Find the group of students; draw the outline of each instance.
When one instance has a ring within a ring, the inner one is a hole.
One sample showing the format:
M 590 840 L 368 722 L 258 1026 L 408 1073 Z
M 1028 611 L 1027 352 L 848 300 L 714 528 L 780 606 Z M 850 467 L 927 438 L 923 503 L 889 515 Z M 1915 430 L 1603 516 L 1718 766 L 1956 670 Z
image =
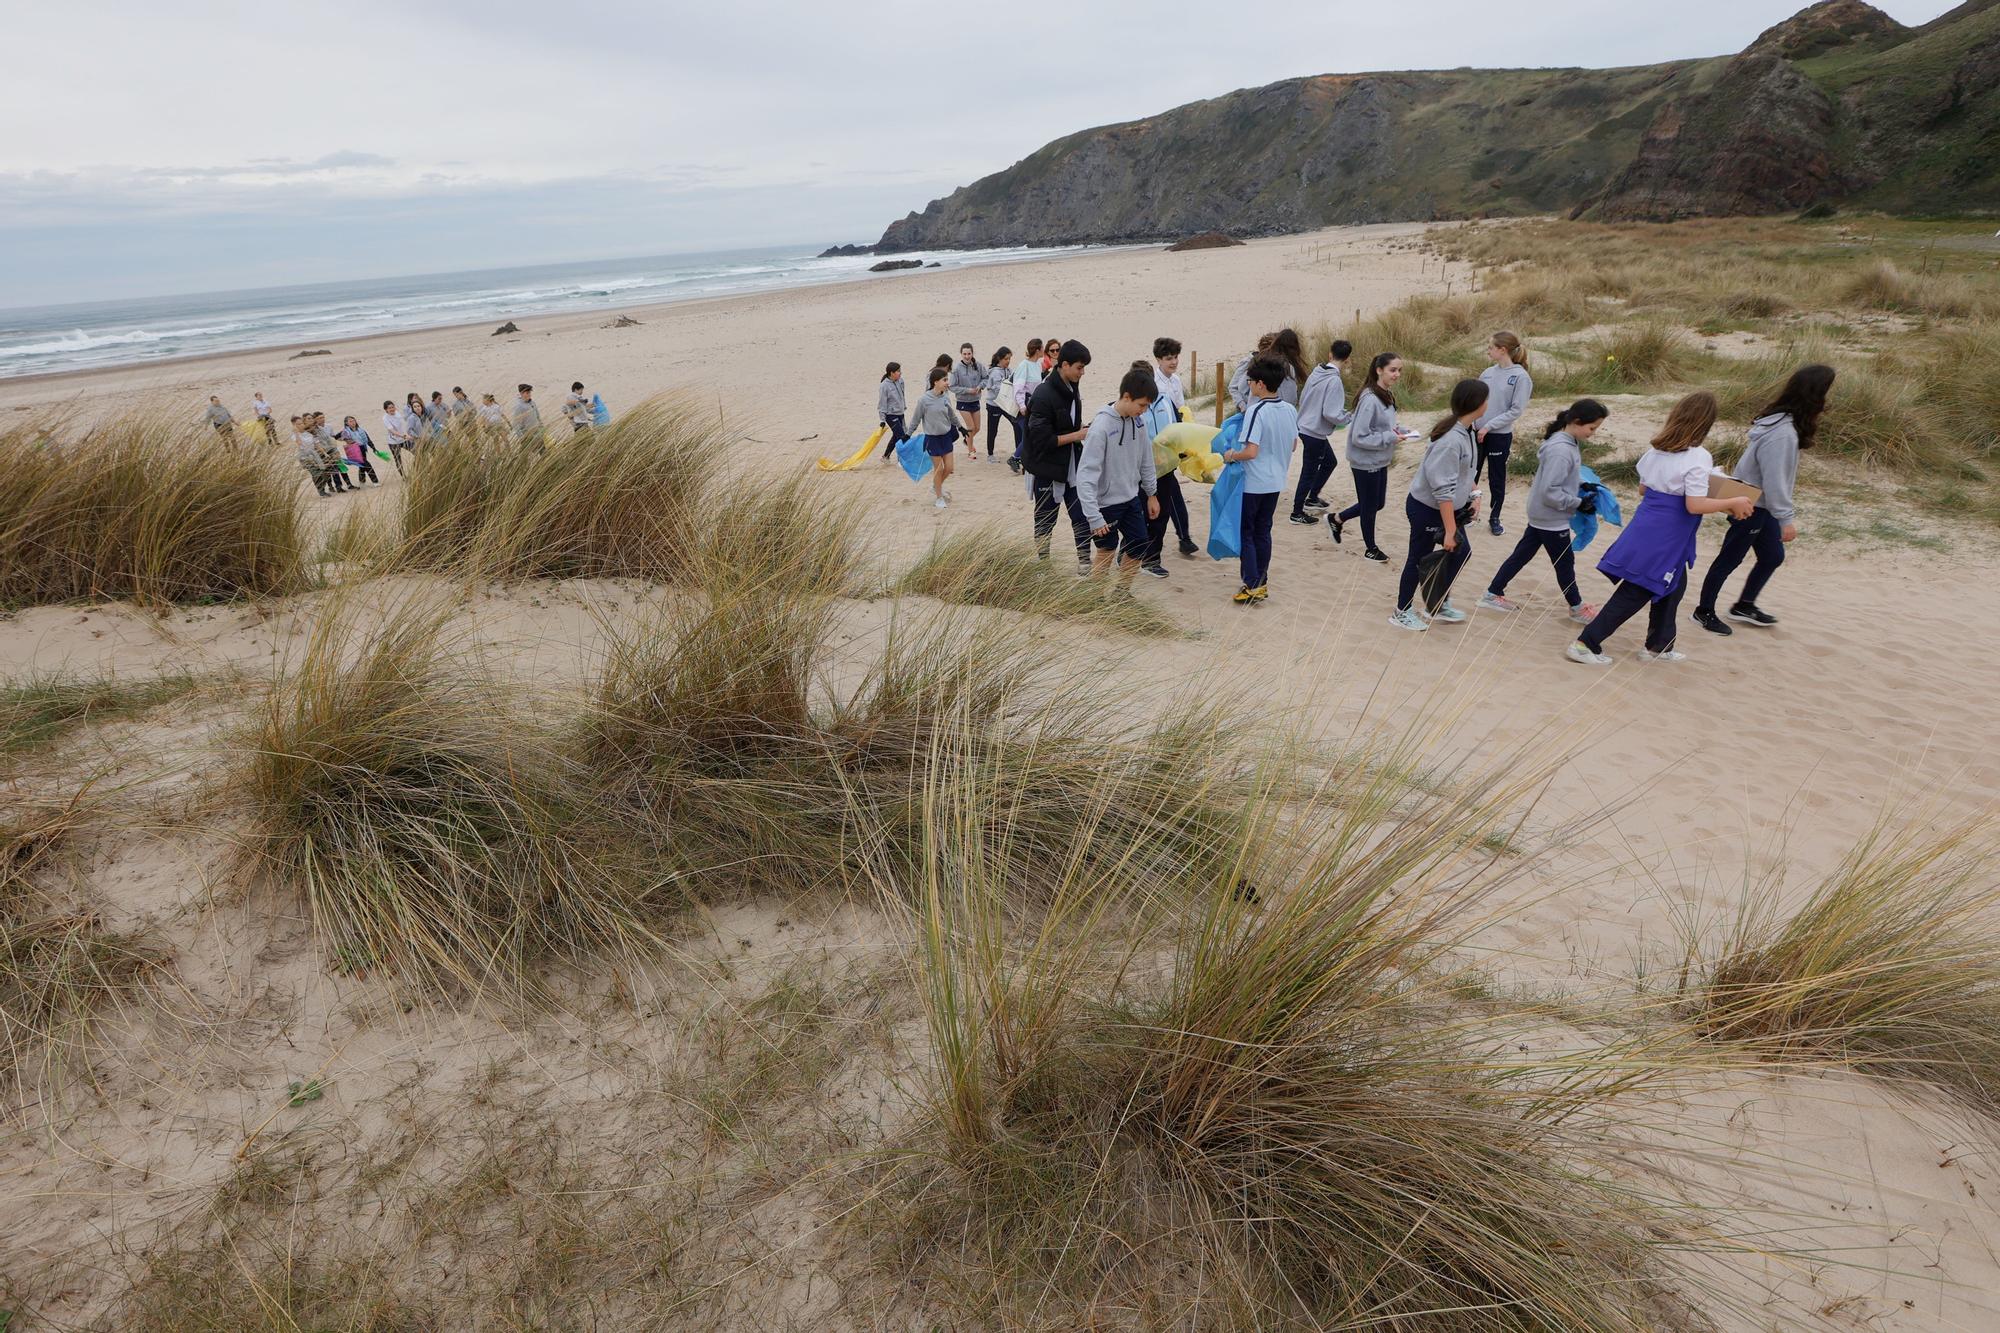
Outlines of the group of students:
M 1405 364 L 1388 350 L 1369 361 L 1351 401 L 1344 390 L 1351 345 L 1336 340 L 1323 364 L 1308 367 L 1296 330 L 1268 333 L 1237 367 L 1227 390 L 1241 420 L 1221 459 L 1241 466 L 1238 605 L 1268 601 L 1274 521 L 1297 447 L 1303 458 L 1288 521 L 1309 527 L 1324 521 L 1336 547 L 1357 524 L 1365 560 L 1391 563 L 1376 536 L 1399 446 L 1426 442 L 1404 502 L 1409 532 L 1390 623 L 1413 633 L 1467 620 L 1450 591 L 1472 551 L 1467 529 L 1484 515 L 1489 533 L 1504 536 L 1503 510 L 1515 430 L 1534 393 L 1520 337 L 1500 330 L 1487 341 L 1488 368 L 1454 385 L 1448 411 L 1423 435 L 1400 426 L 1396 392 Z M 1796 534 L 1794 497 L 1799 451 L 1812 447 L 1836 374 L 1829 366 L 1801 367 L 1753 423 L 1734 477 L 1760 495 L 1710 496 L 1716 461 L 1704 445 L 1720 411 L 1714 394 L 1699 391 L 1680 400 L 1637 463 L 1642 499 L 1596 567 L 1615 584 L 1602 607 L 1586 603 L 1577 585 L 1571 521 L 1594 510 L 1601 487 L 1587 483 L 1582 449 L 1610 416 L 1602 402 L 1579 398 L 1547 424 L 1525 503 L 1524 529 L 1479 599 L 1479 608 L 1502 614 L 1520 611 L 1507 588 L 1538 555 L 1549 561 L 1579 634 L 1565 654 L 1579 664 L 1608 665 L 1604 642 L 1643 608 L 1650 613 L 1642 660 L 1678 662 L 1677 616 L 1696 558 L 1695 535 L 1705 514 L 1727 513 L 1730 526 L 1703 582 L 1694 620 L 1712 634 L 1778 623 L 1757 602 Z M 1010 467 L 1026 475 L 1035 543 L 1045 559 L 1058 514 L 1068 514 L 1081 575 L 1109 569 L 1168 577 L 1161 560 L 1168 527 L 1176 529 L 1182 554 L 1196 553 L 1177 473 L 1178 451 L 1159 443 L 1185 415 L 1177 340 L 1161 338 L 1150 361 L 1135 361 L 1121 376 L 1116 397 L 1086 421 L 1080 384 L 1091 354 L 1080 342 L 1032 340 L 1020 367 L 1004 346 L 984 365 L 965 344 L 956 363 L 941 355 L 906 426 L 899 364 L 888 364 L 877 402 L 892 454 L 902 440 L 923 436 L 939 508 L 951 503 L 946 487 L 959 438 L 976 461 L 980 394 L 985 396 L 989 461 L 1002 417 L 1016 433 Z M 1322 497 L 1338 466 L 1330 439 L 1343 426 L 1356 500 L 1339 511 Z M 1718 611 L 1731 575 L 1752 555 L 1753 567 L 1739 595 Z
M 545 430 L 531 383 L 520 383 L 511 411 L 502 408 L 493 393 L 483 394 L 476 405 L 462 387 L 454 387 L 448 400 L 442 391 L 433 391 L 427 402 L 420 393 L 410 392 L 401 407 L 393 400 L 383 400 L 379 444 L 353 415 L 345 417 L 341 429 L 329 430 L 325 412 L 313 411 L 289 417 L 289 438 L 299 464 L 321 497 L 360 489 L 362 483 L 381 484 L 372 460 L 392 462 L 399 476 L 405 474 L 404 456 L 458 428 L 482 431 L 493 437 L 508 433 L 514 441 L 538 448 L 545 442 Z M 577 380 L 559 410 L 575 437 L 608 423 L 611 415 L 602 398 Z M 253 394 L 252 415 L 266 441 L 275 444 L 281 439 L 272 407 L 261 390 Z M 214 394 L 204 415 L 226 445 L 236 441 L 234 417 Z

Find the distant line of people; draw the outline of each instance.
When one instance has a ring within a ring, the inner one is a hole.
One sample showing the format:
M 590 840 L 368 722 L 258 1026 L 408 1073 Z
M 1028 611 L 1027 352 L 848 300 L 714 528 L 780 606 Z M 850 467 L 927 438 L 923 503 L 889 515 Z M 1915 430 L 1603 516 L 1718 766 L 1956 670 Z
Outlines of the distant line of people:
M 1482 521 L 1499 538 L 1516 430 L 1535 393 L 1526 347 L 1511 330 L 1491 334 L 1484 371 L 1454 384 L 1447 411 L 1423 435 L 1399 425 L 1397 391 L 1404 359 L 1387 349 L 1368 359 L 1351 400 L 1345 392 L 1352 345 L 1337 339 L 1320 365 L 1309 367 L 1295 329 L 1266 333 L 1235 367 L 1226 390 L 1238 421 L 1223 434 L 1222 465 L 1241 469 L 1231 487 L 1241 585 L 1232 600 L 1251 607 L 1269 600 L 1274 520 L 1284 488 L 1293 487 L 1288 522 L 1309 528 L 1323 520 L 1336 548 L 1357 524 L 1366 561 L 1391 564 L 1376 532 L 1399 448 L 1425 442 L 1404 500 L 1408 534 L 1389 622 L 1415 633 L 1467 620 L 1450 593 L 1472 550 L 1466 529 Z M 1616 497 L 1586 471 L 1584 449 L 1611 414 L 1597 399 L 1579 398 L 1547 423 L 1526 494 L 1524 528 L 1476 604 L 1503 615 L 1523 609 L 1507 591 L 1537 557 L 1548 560 L 1570 620 L 1584 628 L 1565 653 L 1575 662 L 1607 666 L 1604 642 L 1643 608 L 1650 618 L 1641 660 L 1681 662 L 1675 629 L 1703 515 L 1725 513 L 1730 526 L 1702 584 L 1694 619 L 1706 631 L 1728 636 L 1733 623 L 1768 628 L 1778 621 L 1757 603 L 1797 532 L 1793 499 L 1800 450 L 1811 448 L 1836 375 L 1828 366 L 1801 367 L 1750 427 L 1748 447 L 1730 479 L 1758 492 L 1710 496 L 1711 479 L 1722 476 L 1705 444 L 1720 411 L 1714 394 L 1697 391 L 1677 403 L 1636 464 L 1641 500 L 1596 566 L 1614 585 L 1601 607 L 1585 601 L 1577 581 L 1573 525 Z M 1196 553 L 1172 452 L 1156 448 L 1157 437 L 1186 417 L 1177 340 L 1164 338 L 1120 376 L 1115 399 L 1087 415 L 1080 386 L 1091 355 L 1079 341 L 1035 338 L 1019 359 L 1004 345 L 982 364 L 970 342 L 935 360 L 915 408 L 907 408 L 900 362 L 889 362 L 878 385 L 877 414 L 888 435 L 884 458 L 921 436 L 937 508 L 948 508 L 958 440 L 975 462 L 983 405 L 987 460 L 994 459 L 1003 418 L 1015 434 L 1009 468 L 1025 474 L 1033 541 L 1046 560 L 1058 516 L 1068 517 L 1079 573 L 1169 576 L 1161 560 L 1167 527 L 1177 530 L 1182 555 Z M 1331 440 L 1344 427 L 1355 499 L 1339 510 L 1323 496 L 1339 465 Z M 1740 595 L 1719 612 L 1724 588 L 1746 558 L 1754 561 Z M 1294 450 L 1303 461 L 1292 483 Z
M 252 396 L 252 415 L 258 434 L 271 445 L 287 442 L 319 496 L 329 496 L 359 489 L 362 484 L 381 484 L 372 462 L 391 461 L 399 476 L 405 475 L 404 454 L 413 454 L 455 430 L 478 431 L 538 449 L 545 444 L 545 428 L 531 383 L 518 383 L 512 408 L 503 408 L 493 393 L 484 393 L 476 404 L 462 387 L 454 387 L 448 400 L 442 391 L 433 391 L 427 400 L 417 392 L 409 393 L 400 407 L 393 399 L 382 401 L 379 442 L 350 414 L 338 430 L 329 430 L 325 412 L 312 411 L 289 417 L 289 429 L 281 433 L 274 410 L 260 389 Z M 610 422 L 611 415 L 601 396 L 575 381 L 558 411 L 575 438 Z M 237 443 L 236 420 L 217 395 L 211 395 L 204 416 L 226 447 Z

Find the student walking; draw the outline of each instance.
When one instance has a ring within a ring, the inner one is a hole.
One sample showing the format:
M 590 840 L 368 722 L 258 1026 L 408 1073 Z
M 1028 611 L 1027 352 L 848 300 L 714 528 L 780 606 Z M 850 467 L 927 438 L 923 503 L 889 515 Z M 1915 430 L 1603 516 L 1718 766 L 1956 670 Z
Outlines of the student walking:
M 579 381 L 572 384 L 570 391 L 562 406 L 562 414 L 572 428 L 572 439 L 584 435 L 590 431 L 595 423 L 590 397 L 586 395 L 583 384 Z
M 1022 459 L 1028 406 L 1046 372 L 1043 339 L 1031 337 L 1014 373 L 1013 386 L 1017 422 L 1015 451 L 1008 461 L 1009 468 L 1016 476 L 1024 472 Z
M 1410 531 L 1405 563 L 1399 581 L 1397 606 L 1389 622 L 1402 630 L 1425 632 L 1432 622 L 1461 623 L 1467 615 L 1450 605 L 1450 587 L 1470 554 L 1470 543 L 1463 526 L 1476 516 L 1477 444 L 1473 427 L 1490 394 L 1482 380 L 1465 379 L 1453 387 L 1449 415 L 1438 420 L 1430 430 L 1430 441 L 1405 499 Z M 1413 607 L 1425 557 L 1441 545 L 1447 554 L 1434 604 L 1425 615 Z
M 899 362 L 889 361 L 878 385 L 878 419 L 891 435 L 881 455 L 885 463 L 895 459 L 897 447 L 909 436 L 905 424 L 906 402 L 906 390 L 902 380 L 902 369 Z
M 304 429 L 304 419 L 300 416 L 292 416 L 290 420 L 291 435 L 297 461 L 312 482 L 317 493 L 323 498 L 332 493 L 324 463 L 316 440 Z
M 959 360 L 951 365 L 949 383 L 962 425 L 968 453 L 975 461 L 978 457 L 977 442 L 980 425 L 980 400 L 986 386 L 987 368 L 978 361 L 971 343 L 963 343 L 960 349 Z
M 477 411 L 478 419 L 484 427 L 503 428 L 506 423 L 504 409 L 498 404 L 496 396 L 491 393 L 483 393 Z
M 1159 513 L 1155 463 L 1145 417 L 1157 391 L 1150 366 L 1142 362 L 1131 367 L 1120 381 L 1118 400 L 1100 409 L 1087 431 L 1076 466 L 1076 491 L 1085 522 L 1096 546 L 1092 569 L 1099 572 L 1109 569 L 1116 559 L 1120 583 L 1128 583 L 1140 566 L 1149 543 L 1148 525 Z
M 1249 367 L 1256 359 L 1267 356 L 1277 359 L 1285 370 L 1285 376 L 1277 396 L 1290 406 L 1297 407 L 1303 383 L 1309 376 L 1309 369 L 1304 359 L 1302 339 L 1294 329 L 1288 327 L 1261 336 L 1254 353 L 1240 361 L 1232 378 L 1228 390 L 1233 405 L 1238 412 L 1244 411 L 1255 400 L 1247 391 Z
M 1180 341 L 1170 337 L 1155 338 L 1152 350 L 1156 383 L 1157 401 L 1163 400 L 1171 406 L 1171 422 L 1178 423 L 1185 420 L 1185 395 L 1178 368 L 1183 349 Z
M 1384 564 L 1390 557 L 1380 549 L 1376 537 L 1376 516 L 1386 505 L 1388 470 L 1394 460 L 1397 445 L 1406 437 L 1397 424 L 1395 388 L 1403 373 L 1403 360 L 1393 352 L 1382 352 L 1373 359 L 1356 394 L 1349 416 L 1346 452 L 1356 492 L 1356 503 L 1337 514 L 1327 514 L 1328 529 L 1336 545 L 1341 544 L 1345 523 L 1359 518 L 1363 538 L 1365 559 Z
M 1492 335 L 1486 352 L 1493 363 L 1479 377 L 1489 388 L 1488 404 L 1476 426 L 1479 447 L 1488 473 L 1490 532 L 1497 537 L 1505 533 L 1501 515 L 1515 423 L 1530 403 L 1534 386 L 1525 365 L 1528 356 L 1516 334 L 1503 330 Z
M 512 410 L 511 430 L 515 441 L 541 446 L 542 424 L 538 407 L 533 400 L 533 385 L 526 383 L 517 384 L 517 399 Z
M 1504 594 L 1510 582 L 1540 552 L 1548 556 L 1568 607 L 1570 619 L 1586 625 L 1596 616 L 1598 608 L 1584 603 L 1576 584 L 1570 520 L 1576 514 L 1594 512 L 1594 498 L 1584 495 L 1581 478 L 1581 443 L 1593 437 L 1608 416 L 1608 409 L 1597 400 L 1585 398 L 1562 410 L 1548 426 L 1538 453 L 1537 469 L 1526 502 L 1526 528 L 1514 549 L 1496 572 L 1478 606 L 1507 614 L 1520 608 Z
M 475 412 L 476 406 L 461 386 L 454 386 L 452 393 L 453 397 L 448 406 L 448 416 L 453 419 Z
M 410 448 L 412 442 L 406 418 L 397 409 L 393 401 L 385 400 L 382 405 L 383 415 L 382 424 L 392 461 L 400 477 L 406 474 L 402 457 L 404 450 Z
M 260 390 L 255 392 L 252 403 L 253 413 L 257 423 L 263 432 L 267 443 L 274 445 L 279 442 L 272 408 Z
M 208 406 L 204 414 L 205 418 L 212 426 L 216 434 L 224 445 L 233 448 L 236 441 L 235 425 L 233 416 L 217 395 L 211 395 Z
M 1323 488 L 1338 466 L 1329 440 L 1333 432 L 1351 421 L 1353 413 L 1345 408 L 1346 396 L 1342 374 L 1353 349 L 1345 339 L 1332 342 L 1328 360 L 1311 371 L 1299 393 L 1299 434 L 1303 455 L 1300 477 L 1295 489 L 1289 522 L 1311 526 L 1330 508 L 1322 499 Z
M 1726 637 L 1734 631 L 1715 611 L 1720 593 L 1745 556 L 1755 551 L 1755 560 L 1741 595 L 1729 606 L 1728 619 L 1765 629 L 1778 624 L 1778 618 L 1760 609 L 1758 600 L 1772 576 L 1784 562 L 1786 545 L 1797 537 L 1794 496 L 1800 451 L 1816 444 L 1817 427 L 1837 374 L 1832 367 L 1815 364 L 1795 370 L 1778 396 L 1751 425 L 1747 449 L 1736 467 L 1736 479 L 1762 489 L 1761 497 L 1747 520 L 1731 519 L 1720 548 L 1704 580 L 1693 619 L 1704 629 Z
M 1022 433 L 1021 423 L 1015 407 L 1011 366 L 1013 355 L 1011 348 L 1001 346 L 993 355 L 986 379 L 986 458 L 991 462 L 994 456 L 999 424 L 1004 419 L 1010 423 L 1015 442 L 1014 454 L 1018 455 Z
M 1166 534 L 1170 526 L 1177 533 L 1179 551 L 1184 556 L 1195 555 L 1200 549 L 1191 537 L 1188 506 L 1181 488 L 1179 474 L 1180 454 L 1172 435 L 1181 423 L 1174 419 L 1172 403 L 1163 395 L 1155 399 L 1146 417 L 1154 458 L 1158 512 L 1148 520 L 1148 546 L 1142 556 L 1142 570 L 1150 576 L 1163 579 L 1170 577 L 1162 562 Z M 1155 368 L 1155 388 L 1158 393 L 1157 362 Z M 1134 362 L 1135 367 L 1146 367 L 1146 362 Z
M 347 476 L 347 458 L 343 444 L 327 426 L 324 412 L 314 411 L 305 417 L 305 428 L 316 447 L 333 490 L 342 493 L 359 489 L 358 483 L 350 481 Z
M 1047 558 L 1058 510 L 1068 513 L 1080 575 L 1091 572 L 1091 535 L 1075 490 L 1077 455 L 1088 430 L 1083 423 L 1079 384 L 1092 356 L 1082 343 L 1072 340 L 1058 347 L 1054 369 L 1042 379 L 1028 407 L 1022 458 L 1032 505 L 1034 538 L 1041 558 Z
M 1224 461 L 1245 463 L 1240 526 L 1240 570 L 1242 586 L 1232 600 L 1239 605 L 1260 604 L 1267 599 L 1272 553 L 1272 529 L 1278 498 L 1289 477 L 1291 459 L 1298 432 L 1297 409 L 1279 396 L 1287 374 L 1283 361 L 1267 355 L 1254 361 L 1247 370 L 1246 389 L 1250 402 L 1235 448 L 1223 453 Z
M 952 402 L 946 390 L 949 374 L 945 369 L 934 367 L 929 373 L 927 391 L 919 398 L 912 415 L 912 434 L 924 436 L 926 454 L 930 457 L 935 508 L 948 507 L 951 497 L 943 485 L 953 472 L 954 443 L 960 431 L 959 422 L 954 418 Z
M 362 480 L 379 485 L 381 480 L 373 467 L 369 452 L 373 442 L 354 416 L 346 416 L 337 437 L 344 442 L 346 458 L 354 468 L 357 479 L 356 489 Z
M 450 409 L 441 391 L 433 391 L 425 411 L 431 437 L 437 440 L 441 440 L 447 436 L 450 414 Z
M 1648 630 L 1640 660 L 1679 662 L 1687 659 L 1675 650 L 1677 613 L 1696 554 L 1696 535 L 1703 515 L 1722 511 L 1747 520 L 1753 507 L 1747 496 L 1720 500 L 1707 495 L 1714 460 L 1703 444 L 1717 417 L 1717 399 L 1703 390 L 1678 401 L 1637 465 L 1643 495 L 1635 513 L 1597 567 L 1618 584 L 1600 612 L 1566 651 L 1569 661 L 1607 667 L 1612 659 L 1601 651 L 1604 642 L 1642 607 L 1649 607 Z

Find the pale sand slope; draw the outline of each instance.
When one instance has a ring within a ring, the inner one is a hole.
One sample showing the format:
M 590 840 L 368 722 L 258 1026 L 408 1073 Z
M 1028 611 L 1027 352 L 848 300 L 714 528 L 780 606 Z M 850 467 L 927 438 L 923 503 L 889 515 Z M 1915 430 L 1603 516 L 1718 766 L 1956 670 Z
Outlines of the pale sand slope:
M 1234 566 L 1170 558 L 1171 581 L 1139 585 L 1197 637 L 1113 646 L 1166 697 L 1202 677 L 1334 735 L 1369 724 L 1399 728 L 1426 706 L 1438 709 L 1436 759 L 1575 748 L 1536 815 L 1535 829 L 1633 797 L 1550 861 L 1550 896 L 1495 932 L 1536 976 L 1577 968 L 1588 985 L 1629 973 L 1631 956 L 1661 942 L 1674 901 L 1726 914 L 1747 879 L 1787 864 L 1794 892 L 1810 885 L 1892 801 L 1913 798 L 1940 822 L 2000 803 L 2000 674 L 1991 651 L 2000 565 L 1978 533 L 1948 532 L 1943 553 L 1814 538 L 1814 526 L 1835 517 L 1806 483 L 1804 536 L 1764 601 L 1784 625 L 1719 641 L 1684 623 L 1689 665 L 1640 666 L 1636 623 L 1611 643 L 1618 666 L 1595 673 L 1560 660 L 1569 635 L 1546 564 L 1532 565 L 1514 587 L 1532 611 L 1409 636 L 1386 625 L 1396 569 L 1363 563 L 1356 541 L 1336 550 L 1324 531 L 1279 524 L 1270 604 L 1247 611 L 1229 605 Z M 1167 330 L 1203 353 L 1238 352 L 1271 323 L 1344 319 L 1422 288 L 1416 252 L 1386 249 L 1413 229 L 1371 228 L 1183 256 L 1129 252 L 637 312 L 642 328 L 602 331 L 603 314 L 538 326 L 512 344 L 475 329 L 371 340 L 304 363 L 251 353 L 202 365 L 0 387 L 0 406 L 77 396 L 91 413 L 172 393 L 192 418 L 211 387 L 239 406 L 261 386 L 279 407 L 322 406 L 334 415 L 409 389 L 585 379 L 621 408 L 659 387 L 701 385 L 756 441 L 739 446 L 750 467 L 791 470 L 823 452 L 846 453 L 872 425 L 873 384 L 885 357 L 919 368 L 970 330 L 982 353 L 1050 329 L 1091 342 L 1096 357 L 1085 401 L 1102 402 L 1119 366 Z M 1826 1301 L 1827 1327 L 1984 1328 L 1996 1318 L 1995 1223 L 1958 1168 L 1941 1172 L 1936 1155 L 1965 1136 L 1849 1080 L 1770 1080 L 1774 1087 L 1717 1097 L 1718 1158 L 1749 1192 L 1843 1227 L 1796 1238 L 1888 1272 L 1833 1268 L 1774 1302 L 1773 1317 L 1812 1318 Z M 41 608 L 0 623 L 0 672 L 65 665 L 141 673 L 169 664 L 263 666 L 297 636 L 292 616 L 231 607 L 152 620 L 125 611 Z M 880 534 L 884 569 L 902 565 L 935 534 L 993 521 L 1026 533 L 1022 484 L 997 465 L 966 466 L 943 513 L 896 469 L 873 464 L 820 484 L 863 505 Z M 482 604 L 480 637 L 539 677 L 573 681 L 589 660 L 596 631 L 586 605 L 633 593 L 594 588 L 523 589 Z M 310 1041 L 283 1062 L 308 1071 L 335 1052 L 352 1020 L 311 965 L 289 965 L 287 984 L 309 992 Z M 108 881 L 169 915 L 198 898 L 199 886 L 175 881 L 200 851 L 187 845 Z M 1459 601 L 1467 607 L 1509 546 L 1479 530 Z M 262 986 L 220 938 L 202 947 L 220 990 Z M 1631 451 L 1643 440 L 1646 413 L 1620 411 L 1604 437 Z M 1381 542 L 1400 553 L 1404 467 L 1393 484 Z M 321 514 L 392 499 L 393 481 L 377 496 L 313 503 Z M 132 1147 L 134 1120 L 103 1130 L 108 1151 Z M 885 608 L 857 608 L 855 628 L 880 630 Z M 1206 531 L 1206 492 L 1191 488 L 1197 539 Z M 1749 1177 L 1798 1176 L 1796 1187 L 1762 1188 Z M 234 1084 L 250 1076 L 223 1061 L 213 1075 Z M 1352 497 L 1344 464 L 1329 495 Z M 1608 585 L 1586 572 L 1585 592 L 1595 600 Z M 183 1183 L 214 1176 L 189 1161 Z M 56 1190 L 67 1171 L 36 1176 Z

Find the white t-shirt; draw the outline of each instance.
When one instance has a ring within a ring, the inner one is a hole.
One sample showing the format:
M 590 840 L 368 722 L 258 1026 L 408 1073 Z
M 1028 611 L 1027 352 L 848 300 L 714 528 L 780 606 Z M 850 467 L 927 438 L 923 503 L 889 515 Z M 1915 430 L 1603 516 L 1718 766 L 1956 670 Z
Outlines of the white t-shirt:
M 1712 456 L 1703 446 L 1693 446 L 1681 452 L 1668 453 L 1649 448 L 1639 459 L 1636 466 L 1640 481 L 1648 490 L 1683 496 L 1705 497 L 1708 493 L 1708 479 L 1715 466 Z
M 1178 410 L 1185 407 L 1185 397 L 1180 377 L 1177 373 L 1170 375 L 1164 373 L 1156 362 L 1154 366 L 1154 374 L 1158 393 Z

